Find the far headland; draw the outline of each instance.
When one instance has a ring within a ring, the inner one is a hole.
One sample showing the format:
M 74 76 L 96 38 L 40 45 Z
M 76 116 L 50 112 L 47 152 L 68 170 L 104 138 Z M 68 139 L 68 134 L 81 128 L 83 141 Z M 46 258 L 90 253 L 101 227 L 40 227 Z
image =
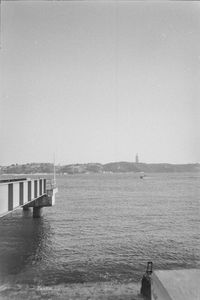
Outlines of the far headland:
M 146 173 L 165 172 L 200 172 L 200 164 L 198 163 L 181 164 L 159 163 L 142 163 L 137 160 L 134 162 L 128 162 L 124 161 L 118 162 L 110 162 L 105 164 L 97 163 L 81 163 L 62 165 L 56 165 L 55 168 L 57 174 L 77 174 L 100 173 L 115 173 L 142 172 Z M 49 174 L 53 172 L 53 163 L 27 163 L 25 164 L 14 164 L 7 166 L 0 166 L 0 174 L 40 174 L 49 173 Z

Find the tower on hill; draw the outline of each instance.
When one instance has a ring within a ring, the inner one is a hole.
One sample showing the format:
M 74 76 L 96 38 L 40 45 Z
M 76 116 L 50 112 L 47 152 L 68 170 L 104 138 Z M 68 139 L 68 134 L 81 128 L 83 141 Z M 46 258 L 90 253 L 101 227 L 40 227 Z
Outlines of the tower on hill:
M 139 163 L 139 159 L 138 152 L 135 157 L 135 163 Z

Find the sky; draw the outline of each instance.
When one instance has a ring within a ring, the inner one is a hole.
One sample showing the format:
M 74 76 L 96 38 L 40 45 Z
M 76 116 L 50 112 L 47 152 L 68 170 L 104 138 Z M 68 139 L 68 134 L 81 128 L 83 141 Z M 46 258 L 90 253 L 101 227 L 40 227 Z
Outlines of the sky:
M 175 2 L 115 1 L 2 1 L 1 5 L 0 96 L 0 166 L 14 163 L 53 162 L 54 153 L 59 164 L 98 162 L 103 163 L 114 161 L 134 161 L 137 152 L 141 162 L 152 163 L 193 163 L 200 162 L 200 134 L 199 130 L 200 94 L 200 3 L 191 1 Z

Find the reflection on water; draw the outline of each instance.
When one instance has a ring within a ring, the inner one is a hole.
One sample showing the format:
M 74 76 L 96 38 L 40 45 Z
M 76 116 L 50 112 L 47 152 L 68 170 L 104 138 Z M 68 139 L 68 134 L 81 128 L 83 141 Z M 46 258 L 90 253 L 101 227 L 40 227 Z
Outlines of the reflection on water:
M 0 280 L 3 281 L 7 279 L 8 276 L 10 280 L 17 282 L 23 277 L 23 281 L 32 281 L 34 276 L 33 267 L 39 265 L 43 260 L 44 262 L 46 256 L 49 255 L 51 250 L 49 237 L 52 234 L 49 222 L 44 218 L 33 219 L 31 210 L 23 212 L 21 209 L 5 217 L 0 220 Z M 30 266 L 32 270 L 29 279 L 29 274 Z

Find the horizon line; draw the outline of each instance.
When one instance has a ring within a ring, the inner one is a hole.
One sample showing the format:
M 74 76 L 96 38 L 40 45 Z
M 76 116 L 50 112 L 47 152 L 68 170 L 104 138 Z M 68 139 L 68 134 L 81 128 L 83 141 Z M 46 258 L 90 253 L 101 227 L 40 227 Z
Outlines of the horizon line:
M 105 163 L 99 162 L 87 162 L 79 163 L 81 162 L 67 163 L 56 163 L 55 166 L 75 165 L 79 165 L 94 164 L 99 164 L 104 165 L 112 163 L 125 163 L 142 164 L 161 164 L 178 165 L 183 165 L 200 164 L 200 162 L 195 162 L 179 163 L 161 162 L 147 162 L 139 161 L 141 162 L 130 161 L 126 161 L 122 160 L 120 161 L 110 161 Z M 55 164 L 52 162 L 27 162 L 23 163 L 18 163 L 4 164 L 0 164 L 0 167 L 4 167 L 21 165 L 34 164 Z

